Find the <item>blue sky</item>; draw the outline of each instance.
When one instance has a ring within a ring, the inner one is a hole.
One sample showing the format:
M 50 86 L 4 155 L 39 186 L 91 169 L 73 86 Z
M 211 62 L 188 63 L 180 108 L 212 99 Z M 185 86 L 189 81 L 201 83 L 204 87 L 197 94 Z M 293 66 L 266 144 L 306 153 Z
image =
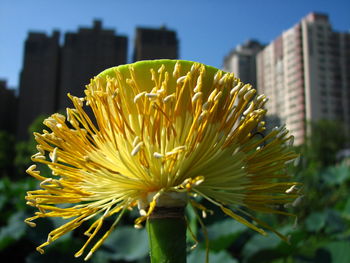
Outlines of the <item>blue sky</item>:
M 157 27 L 164 25 L 171 29 L 176 30 L 180 41 L 180 58 L 204 63 L 221 68 L 224 56 L 234 47 L 252 37 L 268 44 L 285 30 L 296 24 L 299 20 L 310 12 L 314 11 L 328 14 L 334 29 L 338 31 L 350 31 L 350 0 L 266 0 L 179 0 L 175 1 L 157 0 L 101 0 L 97 1 L 81 0 L 62 0 L 58 1 L 48 0 L 1 0 L 0 5 L 0 79 L 7 79 L 9 86 L 16 87 L 23 60 L 23 45 L 29 31 L 39 31 L 51 34 L 52 30 L 56 29 L 60 30 L 62 35 L 67 31 L 76 31 L 80 26 L 91 27 L 93 19 L 101 19 L 105 28 L 113 28 L 120 34 L 127 35 L 129 39 L 129 57 L 131 57 L 135 26 L 142 26 Z

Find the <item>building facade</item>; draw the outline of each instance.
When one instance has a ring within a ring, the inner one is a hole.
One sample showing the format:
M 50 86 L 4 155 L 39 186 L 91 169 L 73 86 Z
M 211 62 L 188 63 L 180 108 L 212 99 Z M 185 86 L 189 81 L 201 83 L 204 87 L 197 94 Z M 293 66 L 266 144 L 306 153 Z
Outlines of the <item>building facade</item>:
M 276 116 L 284 123 L 295 137 L 295 145 L 302 144 L 307 133 L 307 122 L 324 119 L 341 121 L 348 129 L 350 122 L 350 34 L 337 32 L 333 30 L 327 15 L 314 13 L 310 13 L 293 27 L 285 31 L 275 40 L 257 54 L 257 86 L 260 93 L 264 93 L 270 99 L 266 106 L 269 115 Z
M 55 111 L 57 107 L 57 99 L 59 72 L 60 47 L 59 44 L 59 32 L 55 31 L 51 36 L 43 33 L 38 33 L 30 32 L 25 42 L 23 66 L 20 76 L 19 97 L 17 131 L 17 139 L 24 139 L 28 137 L 28 128 L 33 121 L 40 115 L 49 114 Z
M 17 97 L 14 89 L 9 89 L 5 80 L 0 80 L 0 131 L 5 131 L 9 133 L 14 134 L 16 130 L 16 125 L 17 125 L 16 121 L 17 105 Z
M 254 87 L 256 87 L 256 57 L 257 53 L 263 49 L 264 45 L 255 40 L 249 40 L 242 45 L 239 45 L 234 49 L 224 58 L 224 62 L 223 69 L 225 71 L 234 73 L 236 77 L 240 78 L 244 83 L 250 83 Z
M 67 96 L 67 92 L 80 97 L 84 95 L 85 85 L 89 84 L 91 78 L 107 68 L 127 63 L 127 36 L 117 36 L 114 30 L 104 29 L 103 30 L 101 21 L 94 21 L 93 28 L 80 28 L 77 33 L 69 32 L 65 34 L 65 38 L 61 56 L 60 71 L 58 102 L 58 109 L 63 110 L 67 107 L 72 105 Z
M 19 100 L 19 104 L 17 120 L 17 139 L 23 140 L 28 138 L 28 128 L 33 121 L 40 115 L 48 115 L 58 111 L 63 111 L 67 107 L 71 107 L 72 104 L 67 96 L 67 93 L 77 96 L 84 96 L 85 85 L 89 84 L 91 78 L 107 68 L 127 63 L 127 37 L 123 36 L 117 36 L 114 30 L 103 29 L 100 21 L 94 21 L 93 28 L 80 28 L 77 33 L 66 33 L 63 46 L 60 45 L 59 32 L 55 30 L 51 36 L 41 33 L 30 32 L 25 43 L 23 66 L 20 77 Z
M 169 30 L 164 26 L 158 29 L 148 28 L 136 28 L 135 45 L 134 50 L 133 61 L 147 60 L 156 59 L 179 59 L 179 45 L 176 33 L 175 31 Z

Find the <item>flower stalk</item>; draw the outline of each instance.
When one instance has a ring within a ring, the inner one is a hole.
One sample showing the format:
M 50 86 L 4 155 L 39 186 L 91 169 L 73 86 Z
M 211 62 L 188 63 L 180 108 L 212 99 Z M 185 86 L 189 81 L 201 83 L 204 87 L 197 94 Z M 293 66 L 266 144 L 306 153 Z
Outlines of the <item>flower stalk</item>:
M 150 258 L 152 263 L 182 263 L 186 262 L 186 224 L 184 216 L 184 207 L 173 207 L 169 208 L 163 207 L 158 207 L 154 211 L 147 221 L 146 225 L 149 239 L 150 253 Z

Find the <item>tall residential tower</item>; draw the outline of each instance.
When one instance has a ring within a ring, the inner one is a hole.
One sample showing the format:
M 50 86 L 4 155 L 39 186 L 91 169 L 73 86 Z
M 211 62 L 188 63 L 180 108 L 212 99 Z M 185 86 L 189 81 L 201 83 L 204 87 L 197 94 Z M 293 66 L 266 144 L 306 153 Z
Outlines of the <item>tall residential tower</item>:
M 322 119 L 337 120 L 343 122 L 349 132 L 350 122 L 350 33 L 334 32 L 326 14 L 310 13 L 293 27 L 285 31 L 275 40 L 263 49 L 257 56 L 257 86 L 260 92 L 266 94 L 270 99 L 267 104 L 268 114 L 279 117 L 282 123 L 286 124 L 291 133 L 295 135 L 295 145 L 303 143 L 307 130 L 306 121 L 316 121 Z
M 245 83 L 250 83 L 254 87 L 256 87 L 256 57 L 257 53 L 263 49 L 264 45 L 255 40 L 249 40 L 242 45 L 239 45 L 228 54 L 224 59 L 223 71 L 232 72 Z

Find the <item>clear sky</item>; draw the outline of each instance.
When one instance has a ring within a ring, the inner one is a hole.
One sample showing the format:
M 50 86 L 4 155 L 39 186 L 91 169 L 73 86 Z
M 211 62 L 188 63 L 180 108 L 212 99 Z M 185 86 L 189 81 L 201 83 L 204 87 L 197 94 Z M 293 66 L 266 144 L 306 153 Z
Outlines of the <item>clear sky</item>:
M 161 0 L 61 0 L 0 0 L 0 79 L 7 79 L 9 87 L 17 87 L 19 80 L 19 73 L 22 66 L 24 42 L 29 31 L 39 31 L 51 34 L 54 29 L 60 30 L 62 35 L 67 31 L 76 31 L 80 26 L 91 27 L 93 19 L 102 19 L 104 27 L 115 29 L 118 34 L 128 35 L 129 41 L 129 63 L 131 58 L 135 27 L 140 26 L 159 27 L 164 24 L 170 29 L 176 30 L 180 41 L 180 58 L 204 63 L 221 68 L 224 56 L 237 45 L 249 39 L 253 38 L 265 43 L 271 42 L 285 30 L 291 27 L 310 12 L 314 11 L 328 14 L 334 29 L 338 31 L 350 31 L 350 0 L 189 0 L 175 0 L 171 1 Z

